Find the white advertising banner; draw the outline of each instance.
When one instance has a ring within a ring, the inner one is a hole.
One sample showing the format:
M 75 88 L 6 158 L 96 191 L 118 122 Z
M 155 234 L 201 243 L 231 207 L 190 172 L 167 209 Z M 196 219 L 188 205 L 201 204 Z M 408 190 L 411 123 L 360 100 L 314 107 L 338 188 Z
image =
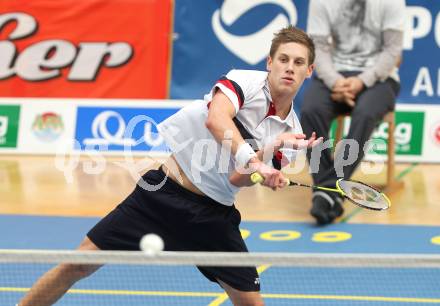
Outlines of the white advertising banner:
M 61 100 L 42 99 L 38 102 L 33 99 L 31 103 L 23 103 L 21 106 L 21 111 L 20 126 L 18 134 L 18 142 L 17 149 L 23 153 L 48 154 L 52 154 L 63 148 L 72 148 L 73 144 L 73 138 L 76 120 L 76 105 L 72 103 L 65 103 Z
M 156 125 L 188 103 L 188 100 L 151 100 L 77 99 L 64 99 L 0 98 L 0 153 L 37 154 L 56 154 L 60 152 L 76 154 L 86 154 L 123 155 L 128 153 L 136 156 L 169 154 L 161 136 L 157 133 Z M 395 158 L 397 162 L 440 162 L 440 106 L 419 104 L 397 104 L 395 114 L 396 125 L 395 130 Z M 380 123 L 373 133 L 372 140 L 378 140 L 373 153 L 370 149 L 365 158 L 373 161 L 386 159 L 386 145 L 388 138 L 388 123 Z M 344 128 L 344 136 L 347 132 L 350 120 L 348 116 Z

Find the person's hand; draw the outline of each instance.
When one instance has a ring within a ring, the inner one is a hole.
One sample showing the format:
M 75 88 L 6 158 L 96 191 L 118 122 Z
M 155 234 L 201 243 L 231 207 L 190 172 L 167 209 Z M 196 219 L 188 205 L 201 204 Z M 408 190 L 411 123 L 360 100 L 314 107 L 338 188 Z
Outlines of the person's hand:
M 356 96 L 363 90 L 365 86 L 362 80 L 359 78 L 355 76 L 353 77 L 349 77 L 346 79 L 349 89 L 350 92 Z
M 339 103 L 344 103 L 351 107 L 354 107 L 355 105 L 355 95 L 348 91 L 343 91 L 345 92 L 332 92 L 331 97 L 332 100 Z
M 338 103 L 344 103 L 351 107 L 354 107 L 355 103 L 355 99 L 356 95 L 351 91 L 351 84 L 348 78 L 339 78 L 335 83 L 332 89 L 331 98 L 334 101 Z
M 275 191 L 279 188 L 284 188 L 287 184 L 287 180 L 283 175 L 281 171 L 275 169 L 265 164 L 257 158 L 252 158 L 249 163 L 249 167 L 253 169 L 252 173 L 257 172 L 262 176 L 263 176 L 264 180 L 261 185 L 268 187 Z
M 333 86 L 332 91 L 340 91 L 347 90 L 349 86 L 349 84 L 346 78 L 342 77 L 342 78 L 337 79 Z
M 283 147 L 298 150 L 308 148 L 315 146 L 323 141 L 323 137 L 316 138 L 316 132 L 313 132 L 310 138 L 306 139 L 306 134 L 301 134 L 283 133 L 277 136 L 275 148 L 278 150 Z

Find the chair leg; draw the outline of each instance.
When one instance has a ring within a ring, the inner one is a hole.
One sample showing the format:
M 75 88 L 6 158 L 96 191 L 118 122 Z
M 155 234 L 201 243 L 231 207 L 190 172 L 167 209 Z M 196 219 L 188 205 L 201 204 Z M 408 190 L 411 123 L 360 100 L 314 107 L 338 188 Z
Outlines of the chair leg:
M 388 124 L 388 130 L 387 153 L 387 158 L 388 156 L 387 163 L 388 161 L 387 170 L 386 189 L 389 191 L 399 188 L 403 186 L 403 182 L 397 181 L 395 178 L 395 140 L 394 136 L 395 128 L 395 112 L 391 112 L 386 115 L 384 119 Z
M 342 138 L 343 137 L 344 123 L 345 116 L 341 115 L 336 118 L 336 125 L 335 138 L 333 148 L 333 152 L 334 154 L 336 150 L 336 146 Z
M 388 121 L 388 138 L 387 151 L 388 157 L 387 178 L 387 186 L 391 186 L 394 182 L 394 168 L 395 162 L 394 158 L 395 152 L 395 141 L 394 137 L 395 125 L 394 115 L 395 114 L 391 115 Z

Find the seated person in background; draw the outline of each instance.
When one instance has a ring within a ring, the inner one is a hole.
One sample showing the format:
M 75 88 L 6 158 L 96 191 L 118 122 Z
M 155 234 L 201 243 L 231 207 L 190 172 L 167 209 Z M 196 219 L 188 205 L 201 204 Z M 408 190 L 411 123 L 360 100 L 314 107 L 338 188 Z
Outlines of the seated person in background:
M 352 164 L 343 167 L 337 163 L 348 159 L 349 148 L 345 147 L 338 151 L 339 156 L 332 157 L 332 150 L 327 140 L 317 150 L 323 150 L 317 159 L 310 149 L 307 155 L 310 165 L 314 184 L 327 187 L 334 187 L 337 178 L 349 179 L 364 156 L 364 145 L 371 135 L 375 127 L 385 114 L 394 109 L 396 97 L 400 89 L 397 65 L 402 53 L 405 15 L 405 0 L 310 0 L 307 32 L 314 40 L 316 48 L 316 75 L 305 92 L 302 107 L 300 112 L 301 124 L 306 135 L 310 135 L 313 131 L 327 139 L 332 121 L 340 114 L 350 113 L 351 117 L 351 125 L 346 138 L 356 140 L 359 146 L 359 153 Z M 330 194 L 323 191 L 314 191 L 312 199 L 311 214 L 320 225 L 327 224 L 343 214 L 342 198 L 334 193 Z

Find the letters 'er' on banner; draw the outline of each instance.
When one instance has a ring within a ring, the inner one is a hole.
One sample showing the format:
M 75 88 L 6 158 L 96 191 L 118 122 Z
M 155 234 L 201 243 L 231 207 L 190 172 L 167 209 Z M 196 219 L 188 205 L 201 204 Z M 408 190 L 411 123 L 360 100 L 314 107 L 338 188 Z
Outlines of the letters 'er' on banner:
M 98 0 L 76 1 L 72 0 L 48 1 L 2 0 L 0 15 L 0 97 L 67 97 L 90 98 L 166 98 L 168 94 L 168 69 L 170 45 L 172 6 L 171 0 L 153 0 L 149 1 L 135 0 Z

